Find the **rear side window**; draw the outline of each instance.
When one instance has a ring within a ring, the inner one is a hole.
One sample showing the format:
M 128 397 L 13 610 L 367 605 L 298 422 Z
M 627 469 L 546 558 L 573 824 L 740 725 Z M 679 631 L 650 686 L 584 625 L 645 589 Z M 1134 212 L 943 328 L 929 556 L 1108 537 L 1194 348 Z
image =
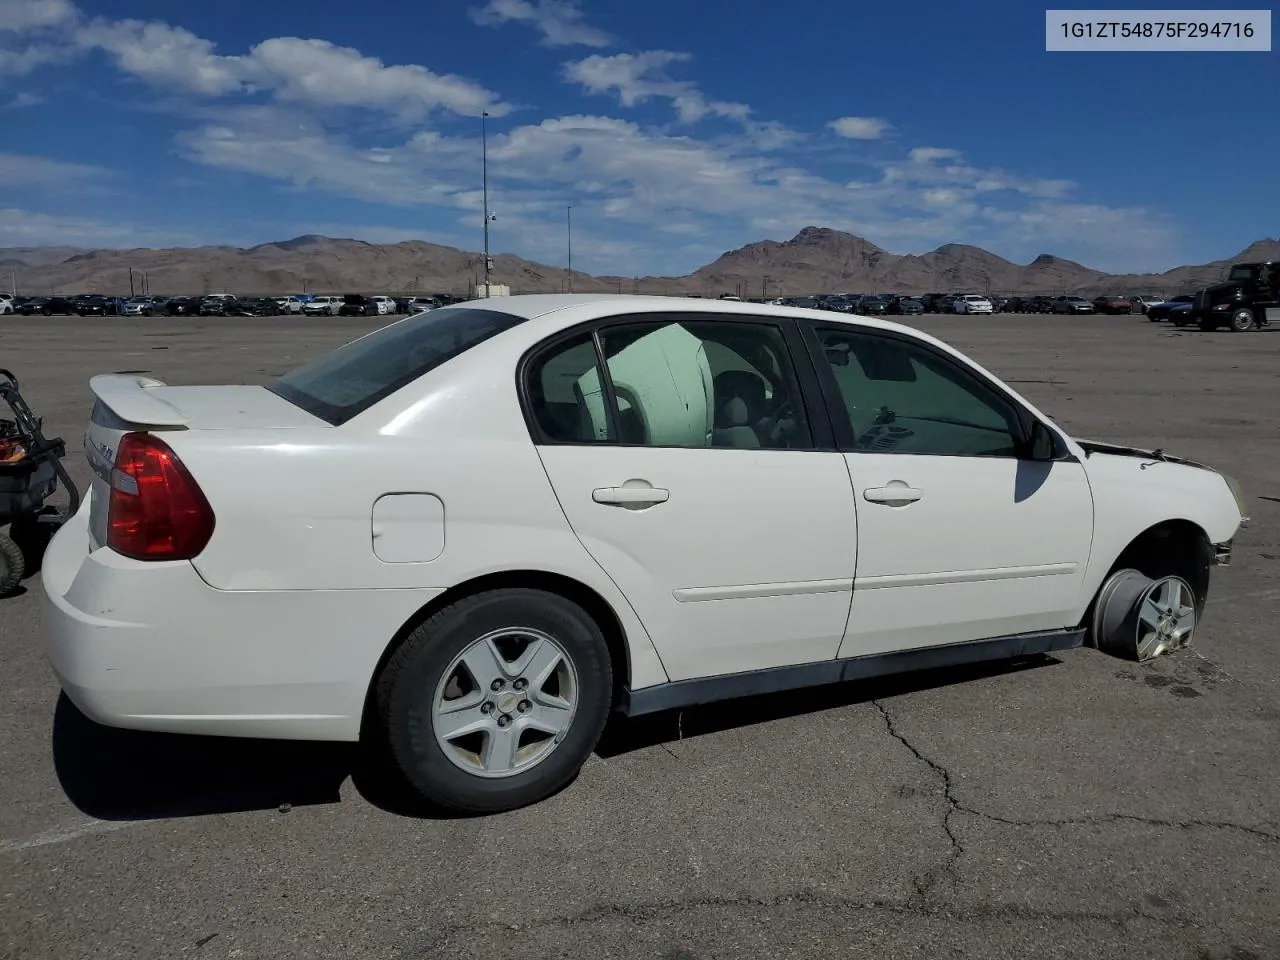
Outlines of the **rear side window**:
M 524 321 L 521 317 L 498 311 L 462 307 L 432 311 L 399 321 L 343 346 L 282 376 L 268 390 L 335 426 L 346 422 L 371 406 L 461 353 Z

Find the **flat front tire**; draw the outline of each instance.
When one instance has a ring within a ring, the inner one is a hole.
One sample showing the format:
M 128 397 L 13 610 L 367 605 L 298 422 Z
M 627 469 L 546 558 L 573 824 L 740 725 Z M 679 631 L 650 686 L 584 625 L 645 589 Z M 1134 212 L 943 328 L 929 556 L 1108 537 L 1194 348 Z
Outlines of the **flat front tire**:
M 532 804 L 558 791 L 575 777 L 596 746 L 612 706 L 613 674 L 607 643 L 596 622 L 577 605 L 560 596 L 533 588 L 494 590 L 463 599 L 437 612 L 413 631 L 390 658 L 379 677 L 376 691 L 379 719 L 393 758 L 410 784 L 430 803 L 470 813 L 496 813 Z

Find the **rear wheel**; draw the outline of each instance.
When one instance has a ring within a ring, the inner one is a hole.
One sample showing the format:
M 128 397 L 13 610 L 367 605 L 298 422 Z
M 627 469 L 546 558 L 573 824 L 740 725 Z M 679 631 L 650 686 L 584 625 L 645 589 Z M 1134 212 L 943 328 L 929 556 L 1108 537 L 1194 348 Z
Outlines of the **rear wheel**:
M 25 567 L 23 552 L 20 546 L 7 536 L 0 534 L 0 598 L 9 594 L 18 586 L 24 575 Z
M 612 697 L 612 670 L 606 641 L 594 620 L 577 605 L 557 595 L 534 589 L 506 589 L 477 594 L 442 609 L 413 631 L 391 657 L 378 680 L 376 695 L 382 727 L 396 763 L 412 786 L 428 800 L 440 806 L 471 812 L 500 812 L 536 802 L 559 790 L 574 778 L 595 747 L 608 716 Z

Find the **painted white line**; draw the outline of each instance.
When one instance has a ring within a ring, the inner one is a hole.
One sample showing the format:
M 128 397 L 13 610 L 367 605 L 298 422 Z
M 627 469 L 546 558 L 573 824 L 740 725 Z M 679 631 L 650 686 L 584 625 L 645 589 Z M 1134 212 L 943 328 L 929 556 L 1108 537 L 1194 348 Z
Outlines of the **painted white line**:
M 88 835 L 111 832 L 130 827 L 156 822 L 152 820 L 114 821 L 89 820 L 52 828 L 22 839 L 0 841 L 0 854 L 14 853 L 43 846 L 68 842 Z

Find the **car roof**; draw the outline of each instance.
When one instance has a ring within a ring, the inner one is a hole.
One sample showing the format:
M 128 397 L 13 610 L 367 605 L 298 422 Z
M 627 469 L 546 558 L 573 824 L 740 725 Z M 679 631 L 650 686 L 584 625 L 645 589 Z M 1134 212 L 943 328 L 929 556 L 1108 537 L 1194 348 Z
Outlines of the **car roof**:
M 799 307 L 742 301 L 621 294 L 531 294 L 494 297 L 461 302 L 442 309 L 482 309 L 503 312 L 529 320 L 545 320 L 555 327 L 552 314 L 570 310 L 564 321 L 565 326 L 609 317 L 617 313 L 667 313 L 684 312 L 704 314 L 721 313 L 729 315 L 811 319 L 829 323 L 864 326 L 906 332 L 920 337 L 920 330 L 877 318 Z

